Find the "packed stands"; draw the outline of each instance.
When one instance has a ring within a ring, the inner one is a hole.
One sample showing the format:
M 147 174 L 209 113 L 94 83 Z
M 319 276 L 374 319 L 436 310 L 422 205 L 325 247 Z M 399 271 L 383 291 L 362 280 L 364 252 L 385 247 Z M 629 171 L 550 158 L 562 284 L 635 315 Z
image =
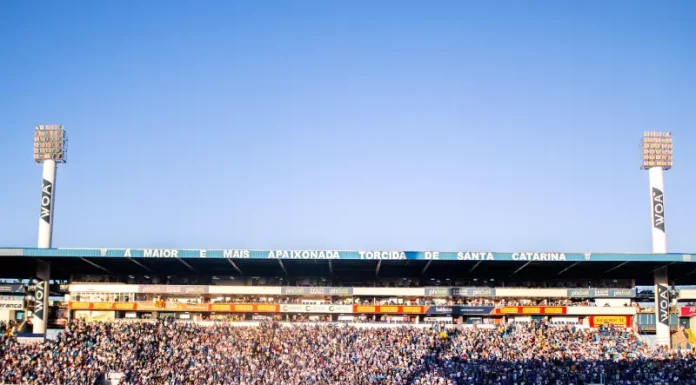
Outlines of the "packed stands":
M 280 286 L 303 287 L 323 287 L 327 286 L 346 287 L 370 287 L 403 288 L 450 286 L 526 288 L 634 288 L 635 282 L 631 279 L 579 279 L 517 280 L 481 277 L 464 279 L 434 278 L 403 278 L 355 279 L 349 280 L 332 277 L 238 277 L 204 276 L 185 276 L 169 275 L 165 276 L 147 275 L 131 275 L 125 276 L 101 275 L 75 275 L 71 277 L 71 283 L 116 283 L 141 284 L 194 285 L 213 285 Z
M 122 384 L 134 385 L 281 384 L 394 385 L 398 384 L 443 385 L 584 384 L 595 383 L 618 384 L 693 384 L 696 379 L 696 362 L 691 352 L 648 348 L 629 328 L 587 328 L 576 325 L 551 325 L 543 322 L 515 323 L 494 326 L 444 327 L 373 327 L 337 326 L 333 324 L 288 326 L 270 322 L 247 327 L 228 323 L 210 323 L 206 325 L 169 320 L 148 322 L 88 323 L 74 320 L 56 340 L 40 344 L 20 344 L 16 337 L 3 334 L 0 355 L 3 361 L 0 370 L 0 382 L 13 384 L 56 385 L 91 385 L 110 373 L 123 373 Z

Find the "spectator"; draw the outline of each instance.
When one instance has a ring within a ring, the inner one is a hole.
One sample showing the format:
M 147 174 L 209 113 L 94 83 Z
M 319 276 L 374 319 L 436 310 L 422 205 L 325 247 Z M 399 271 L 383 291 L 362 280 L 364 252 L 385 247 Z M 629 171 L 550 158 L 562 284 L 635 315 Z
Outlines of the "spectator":
M 248 385 L 255 384 L 302 385 L 307 384 L 330 385 L 471 385 L 576 384 L 601 381 L 616 385 L 665 383 L 679 385 L 696 384 L 696 363 L 692 354 L 650 348 L 640 342 L 631 330 L 610 328 L 590 329 L 567 325 L 555 326 L 542 323 L 511 324 L 493 329 L 474 327 L 445 331 L 439 326 L 432 328 L 400 327 L 367 328 L 327 325 L 318 326 L 296 325 L 282 327 L 276 323 L 265 322 L 259 326 L 238 326 L 221 322 L 206 326 L 170 321 L 95 324 L 73 321 L 56 340 L 40 344 L 20 344 L 14 336 L 3 337 L 0 346 L 0 383 L 43 385 L 90 385 L 110 371 L 124 373 L 123 385 Z

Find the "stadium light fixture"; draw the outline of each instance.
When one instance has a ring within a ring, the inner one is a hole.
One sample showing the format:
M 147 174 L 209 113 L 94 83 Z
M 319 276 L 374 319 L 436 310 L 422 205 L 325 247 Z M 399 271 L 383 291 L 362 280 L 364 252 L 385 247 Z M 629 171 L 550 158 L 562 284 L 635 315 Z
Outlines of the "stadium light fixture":
M 65 163 L 67 160 L 67 136 L 62 125 L 39 125 L 35 127 L 34 138 L 34 161 L 43 165 L 43 175 L 38 246 L 40 248 L 50 248 L 51 244 L 53 220 L 56 170 L 58 163 Z
M 671 132 L 645 132 L 641 141 L 642 153 L 642 164 L 641 169 L 646 170 L 653 168 L 660 168 L 664 170 L 669 170 L 672 166 L 673 141 Z
M 33 151 L 35 162 L 42 164 L 43 174 L 38 239 L 38 248 L 51 248 L 52 242 L 53 218 L 55 199 L 55 183 L 57 164 L 67 162 L 67 136 L 62 125 L 39 125 L 35 127 Z M 50 269 L 50 265 L 40 262 L 37 268 L 37 276 L 38 280 L 34 296 L 35 300 L 32 320 L 34 333 L 45 335 L 47 328 Z
M 651 207 L 652 252 L 662 254 L 667 252 L 667 243 L 665 221 L 664 176 L 664 171 L 672 168 L 673 147 L 672 134 L 668 132 L 645 132 L 641 142 L 642 152 L 642 164 L 641 169 L 648 170 L 649 176 Z M 669 307 L 670 297 L 668 288 L 669 284 L 667 267 L 663 267 L 654 270 L 655 298 L 656 315 L 655 322 L 657 344 L 670 347 Z
M 57 163 L 66 163 L 67 159 L 67 135 L 62 125 L 39 125 L 35 127 L 34 140 L 34 162 L 41 163 L 48 160 L 51 160 Z
M 672 167 L 673 145 L 672 136 L 671 132 L 645 132 L 641 141 L 642 153 L 642 162 L 641 169 L 648 170 L 649 176 L 651 207 L 652 239 L 653 253 L 667 253 L 665 221 L 664 180 L 664 170 L 668 170 Z

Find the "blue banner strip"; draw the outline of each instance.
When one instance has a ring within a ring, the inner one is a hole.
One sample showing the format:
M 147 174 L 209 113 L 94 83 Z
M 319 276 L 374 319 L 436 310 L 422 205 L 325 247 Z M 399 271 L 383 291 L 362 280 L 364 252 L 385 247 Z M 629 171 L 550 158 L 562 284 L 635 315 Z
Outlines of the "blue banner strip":
M 693 262 L 692 254 L 672 253 L 663 254 L 641 253 L 574 253 L 552 252 L 520 252 L 516 253 L 494 252 L 474 252 L 470 251 L 450 252 L 424 251 L 373 251 L 299 250 L 260 250 L 238 249 L 109 249 L 105 248 L 95 249 L 76 249 L 0 248 L 0 256 L 18 256 L 47 258 L 54 257 L 97 258 L 165 258 L 200 259 L 210 258 L 249 259 L 276 259 L 291 260 L 296 259 L 325 260 L 428 260 L 461 261 L 527 261 L 552 262 L 557 261 L 582 262 Z

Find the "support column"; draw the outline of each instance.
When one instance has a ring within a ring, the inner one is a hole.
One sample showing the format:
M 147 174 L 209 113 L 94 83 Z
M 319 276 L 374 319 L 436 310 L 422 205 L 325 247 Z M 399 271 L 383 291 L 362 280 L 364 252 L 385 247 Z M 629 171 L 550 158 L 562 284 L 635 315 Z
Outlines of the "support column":
M 43 168 L 43 175 L 41 201 L 38 241 L 38 248 L 51 248 L 52 242 L 53 216 L 56 169 L 57 169 L 55 160 L 44 160 L 42 164 Z
M 667 253 L 667 244 L 665 222 L 664 189 L 664 173 L 662 167 L 654 167 L 649 169 L 649 178 L 651 202 L 652 236 L 652 243 L 653 253 Z
M 50 277 L 50 264 L 40 260 L 37 263 L 37 271 L 36 275 L 38 280 L 34 296 L 34 308 L 32 322 L 33 328 L 32 332 L 35 334 L 41 334 L 45 336 L 47 328 L 48 314 L 49 285 Z
M 48 159 L 42 161 L 43 173 L 40 212 L 38 239 L 38 248 L 52 248 L 52 243 L 53 215 L 56 169 L 56 160 Z M 36 274 L 38 281 L 36 285 L 34 310 L 32 321 L 34 334 L 41 334 L 45 336 L 47 328 L 48 318 L 49 283 L 50 279 L 50 264 L 44 261 L 38 261 Z
M 654 275 L 655 292 L 656 338 L 657 344 L 662 346 L 671 347 L 670 320 L 670 293 L 667 268 L 664 267 L 657 270 Z
M 651 204 L 652 252 L 662 254 L 667 253 L 667 244 L 665 222 L 664 187 L 664 173 L 662 167 L 653 167 L 649 169 L 649 177 Z M 657 270 L 654 274 L 655 311 L 656 317 L 655 326 L 657 344 L 669 347 L 671 346 L 670 328 L 669 324 L 670 318 L 670 306 L 671 302 L 667 268 L 664 267 Z

